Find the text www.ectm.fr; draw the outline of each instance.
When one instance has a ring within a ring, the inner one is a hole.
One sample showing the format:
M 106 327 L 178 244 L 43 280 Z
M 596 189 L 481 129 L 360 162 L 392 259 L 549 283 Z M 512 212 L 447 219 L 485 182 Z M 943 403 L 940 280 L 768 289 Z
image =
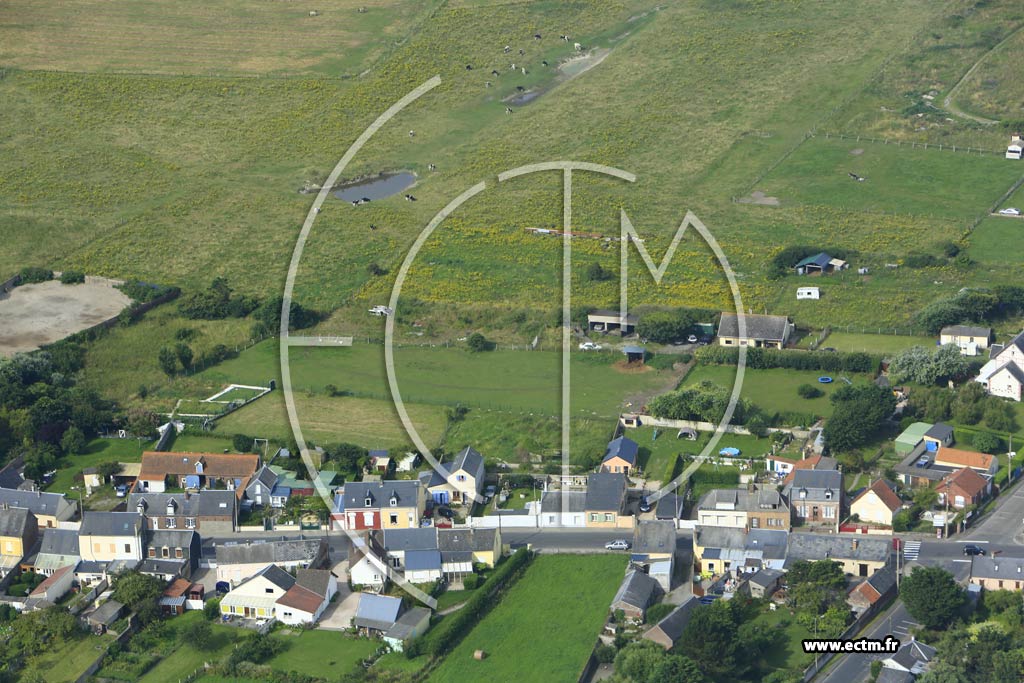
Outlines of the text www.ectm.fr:
M 805 653 L 893 653 L 898 651 L 901 644 L 900 640 L 892 636 L 887 635 L 885 639 L 875 639 L 865 638 L 849 640 L 835 639 L 806 639 L 801 642 Z

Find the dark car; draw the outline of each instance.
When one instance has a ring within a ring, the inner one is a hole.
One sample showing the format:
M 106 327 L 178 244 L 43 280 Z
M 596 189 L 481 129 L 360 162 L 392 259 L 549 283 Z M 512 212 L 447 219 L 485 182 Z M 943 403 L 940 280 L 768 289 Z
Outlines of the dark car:
M 639 508 L 640 512 L 645 513 L 650 512 L 652 508 L 651 504 L 647 497 L 643 497 L 639 503 Z
M 454 517 L 454 513 L 452 509 L 446 506 L 438 506 L 436 509 L 437 514 L 447 519 L 451 519 Z
M 226 581 L 217 581 L 216 584 L 216 592 L 220 594 L 225 594 L 230 592 L 231 588 L 230 583 Z
M 977 545 L 972 544 L 964 546 L 963 551 L 964 556 L 986 556 L 986 550 Z

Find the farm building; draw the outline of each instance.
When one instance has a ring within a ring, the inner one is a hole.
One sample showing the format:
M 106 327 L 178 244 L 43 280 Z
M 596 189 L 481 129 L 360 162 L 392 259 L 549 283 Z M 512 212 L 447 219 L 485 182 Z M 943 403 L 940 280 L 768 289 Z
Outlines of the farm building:
M 620 311 L 613 311 L 605 309 L 599 309 L 588 314 L 588 329 L 605 332 L 618 332 L 623 335 L 631 334 L 635 329 L 638 319 L 637 315 L 627 314 L 624 319 Z
M 643 572 L 633 568 L 626 575 L 611 603 L 611 610 L 616 611 L 621 609 L 627 618 L 640 623 L 644 620 L 647 608 L 657 597 L 660 591 L 658 583 L 652 578 Z
M 801 287 L 797 289 L 796 296 L 797 300 L 802 300 L 809 299 L 816 300 L 820 299 L 820 289 L 817 287 Z
M 719 345 L 724 346 L 750 346 L 760 348 L 784 348 L 794 327 L 785 316 L 750 314 L 744 314 L 745 332 L 741 337 L 740 330 L 739 316 L 735 313 L 722 312 L 718 332 Z
M 1013 134 L 1010 143 L 1008 146 L 1005 154 L 1005 158 L 1015 160 L 1021 160 L 1024 155 L 1024 142 L 1019 134 Z
M 932 426 L 932 424 L 923 422 L 915 422 L 906 428 L 895 440 L 895 450 L 897 454 L 904 455 L 909 453 L 914 450 L 923 439 L 925 434 Z
M 807 257 L 798 262 L 794 267 L 798 275 L 818 275 L 847 269 L 850 265 L 846 261 L 838 258 L 834 258 L 822 251 L 821 253 Z

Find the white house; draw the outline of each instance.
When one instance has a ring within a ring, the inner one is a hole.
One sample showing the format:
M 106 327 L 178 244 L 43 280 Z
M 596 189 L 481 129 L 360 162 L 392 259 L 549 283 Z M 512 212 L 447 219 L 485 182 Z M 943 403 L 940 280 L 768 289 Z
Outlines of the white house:
M 1018 402 L 1022 400 L 1022 387 L 1024 387 L 1024 331 L 1004 346 L 994 344 L 991 348 L 990 360 L 982 367 L 976 380 L 983 385 L 990 395 L 1013 399 Z
M 817 287 L 801 287 L 797 289 L 796 296 L 797 300 L 810 299 L 816 300 L 820 299 L 820 289 Z
M 295 584 L 284 593 L 276 602 L 275 617 L 283 623 L 291 625 L 310 624 L 316 623 L 338 590 L 337 579 L 329 570 L 307 569 L 296 571 Z
M 295 585 L 295 579 L 283 569 L 274 565 L 267 565 L 264 569 L 241 583 L 228 593 L 220 602 L 220 610 L 222 614 L 257 619 L 267 619 L 274 618 L 278 600 Z
M 560 490 L 562 491 L 548 491 L 543 494 L 541 501 L 541 509 L 539 517 L 540 527 L 586 527 L 585 505 L 586 501 L 586 491 Z

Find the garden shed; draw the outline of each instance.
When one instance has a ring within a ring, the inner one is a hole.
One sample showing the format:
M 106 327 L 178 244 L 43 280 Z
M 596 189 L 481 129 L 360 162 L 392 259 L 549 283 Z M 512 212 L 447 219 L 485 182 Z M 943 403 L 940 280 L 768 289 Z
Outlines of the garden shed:
M 911 452 L 923 439 L 926 433 L 934 425 L 924 422 L 915 422 L 906 428 L 895 440 L 895 450 L 897 454 L 905 455 Z
M 641 346 L 627 345 L 622 350 L 626 357 L 628 363 L 637 362 L 643 363 L 645 359 L 645 348 Z

